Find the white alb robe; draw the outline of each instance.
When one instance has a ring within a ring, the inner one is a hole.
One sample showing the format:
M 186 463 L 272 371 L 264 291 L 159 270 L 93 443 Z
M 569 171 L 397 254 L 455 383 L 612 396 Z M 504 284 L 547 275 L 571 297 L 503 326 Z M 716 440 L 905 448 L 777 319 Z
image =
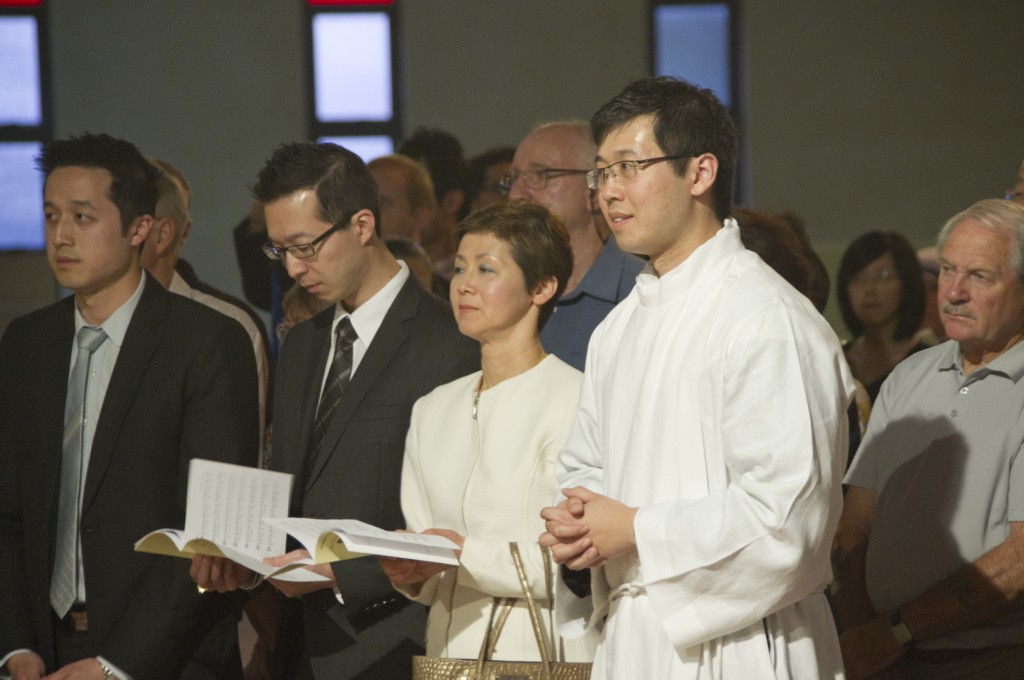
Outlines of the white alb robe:
M 841 483 L 848 443 L 846 411 L 853 393 L 852 380 L 835 334 L 811 304 L 742 244 L 734 220 L 727 224 L 680 265 L 660 278 L 645 269 L 632 293 L 600 324 L 590 343 L 578 416 L 559 461 L 559 487 L 582 485 L 639 508 L 634 524 L 638 552 L 609 561 L 595 576 L 595 606 L 607 604 L 609 614 L 595 664 L 594 678 L 839 678 L 844 674 L 836 633 L 823 591 L 831 578 L 830 545 L 841 510 Z M 590 601 L 560 597 L 563 635 L 578 634 L 591 618 Z M 610 604 L 600 595 L 611 590 Z

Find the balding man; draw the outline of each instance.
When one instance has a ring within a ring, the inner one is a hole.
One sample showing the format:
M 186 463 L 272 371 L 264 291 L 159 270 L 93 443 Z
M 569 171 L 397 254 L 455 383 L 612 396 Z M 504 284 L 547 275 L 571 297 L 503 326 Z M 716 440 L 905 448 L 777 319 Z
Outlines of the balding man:
M 608 231 L 587 185 L 585 174 L 593 164 L 596 151 L 588 123 L 579 121 L 543 124 L 528 134 L 517 147 L 511 170 L 502 182 L 510 200 L 543 204 L 563 221 L 569 233 L 574 257 L 574 268 L 565 292 L 556 304 L 555 312 L 542 330 L 542 342 L 546 350 L 580 370 L 584 369 L 588 343 L 595 328 L 619 301 L 628 295 L 643 264 L 641 259 L 621 251 Z
M 189 298 L 234 319 L 242 325 L 250 339 L 255 356 L 258 376 L 261 444 L 262 451 L 262 434 L 265 428 L 269 369 L 268 353 L 262 330 L 244 309 L 221 298 L 195 288 L 187 283 L 176 270 L 181 249 L 188 237 L 192 224 L 189 212 L 191 195 L 191 189 L 184 175 L 175 167 L 166 161 L 156 158 L 147 158 L 161 173 L 157 180 L 158 198 L 152 229 L 142 248 L 140 260 L 142 265 L 164 288 L 184 297 Z
M 884 384 L 872 413 L 866 436 L 845 480 L 849 487 L 833 550 L 836 580 L 833 589 L 843 631 L 840 639 L 848 677 L 855 680 L 886 670 L 899 678 L 1019 678 L 1024 664 L 1024 558 L 1024 342 L 1024 268 L 1024 205 L 990 198 L 949 219 L 938 235 L 940 312 L 949 341 L 915 354 L 898 365 Z

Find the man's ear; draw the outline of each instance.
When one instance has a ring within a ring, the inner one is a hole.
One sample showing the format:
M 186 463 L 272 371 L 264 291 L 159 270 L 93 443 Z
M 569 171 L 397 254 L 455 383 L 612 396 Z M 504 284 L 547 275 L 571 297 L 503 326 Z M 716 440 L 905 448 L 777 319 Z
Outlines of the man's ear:
M 691 189 L 691 195 L 695 197 L 703 196 L 709 192 L 717 179 L 718 163 L 717 157 L 709 153 L 705 153 L 695 159 L 695 173 Z
M 151 231 L 154 223 L 153 217 L 149 215 L 143 215 L 136 218 L 133 223 L 129 226 L 128 235 L 130 242 L 133 247 L 137 247 L 144 243 Z
M 153 219 L 149 234 L 146 240 L 147 244 L 147 248 L 151 248 L 157 257 L 162 257 L 169 253 L 173 248 L 176 236 L 176 230 L 174 222 L 171 218 L 166 217 L 159 219 Z
M 376 235 L 376 222 L 372 211 L 368 209 L 362 209 L 353 215 L 349 229 L 356 229 L 360 244 L 365 245 Z
M 532 301 L 536 306 L 541 307 L 551 299 L 555 294 L 557 290 L 557 278 L 551 277 L 536 285 L 532 294 Z

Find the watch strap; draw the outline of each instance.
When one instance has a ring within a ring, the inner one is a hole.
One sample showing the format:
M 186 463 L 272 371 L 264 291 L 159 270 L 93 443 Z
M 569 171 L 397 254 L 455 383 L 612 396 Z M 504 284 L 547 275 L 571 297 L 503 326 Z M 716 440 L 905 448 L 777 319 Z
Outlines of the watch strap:
M 898 606 L 890 614 L 890 622 L 891 630 L 898 643 L 902 646 L 908 645 L 913 639 L 912 635 L 906 625 L 902 620 L 900 609 Z

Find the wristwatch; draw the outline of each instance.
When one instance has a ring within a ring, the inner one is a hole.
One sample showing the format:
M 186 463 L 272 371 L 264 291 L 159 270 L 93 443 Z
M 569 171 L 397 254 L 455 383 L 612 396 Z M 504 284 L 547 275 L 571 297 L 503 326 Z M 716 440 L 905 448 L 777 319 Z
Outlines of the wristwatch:
M 911 633 L 904 622 L 902 621 L 900 609 L 898 606 L 890 614 L 890 622 L 891 630 L 898 643 L 902 646 L 906 646 L 911 642 L 913 638 Z
M 116 680 L 116 676 L 111 668 L 98 658 L 97 657 L 97 662 L 98 662 L 103 673 L 103 680 Z

